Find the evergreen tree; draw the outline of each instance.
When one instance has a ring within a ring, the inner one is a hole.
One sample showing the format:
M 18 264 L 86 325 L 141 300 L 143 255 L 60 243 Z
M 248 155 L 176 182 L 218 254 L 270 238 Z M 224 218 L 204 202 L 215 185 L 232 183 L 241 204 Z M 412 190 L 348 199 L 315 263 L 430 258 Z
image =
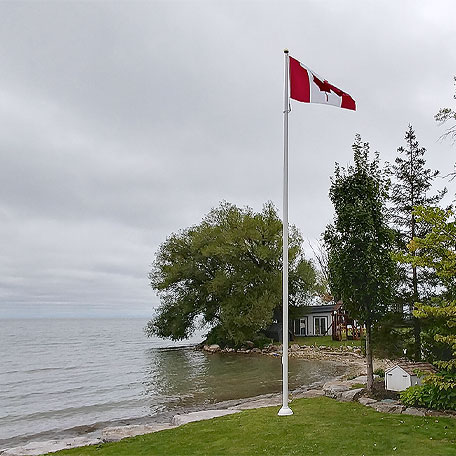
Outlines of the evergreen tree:
M 413 211 L 416 206 L 432 206 L 437 204 L 445 193 L 445 189 L 433 196 L 428 195 L 433 181 L 440 172 L 425 168 L 426 162 L 424 157 L 426 149 L 419 146 L 415 133 L 410 124 L 405 136 L 406 147 L 399 147 L 396 151 L 400 154 L 395 160 L 395 164 L 391 166 L 391 171 L 394 176 L 390 199 L 392 203 L 390 210 L 390 220 L 397 232 L 396 241 L 396 249 L 400 252 L 407 252 L 407 245 L 415 236 L 422 237 L 427 233 L 426 223 L 418 223 Z M 402 311 L 403 305 L 407 306 L 411 315 L 415 303 L 426 297 L 432 289 L 433 280 L 432 275 L 424 270 L 420 270 L 414 265 L 403 265 L 400 269 L 401 284 L 397 298 Z M 414 356 L 417 361 L 421 358 L 421 334 L 420 323 L 417 318 L 412 317 L 414 330 Z
M 335 209 L 334 223 L 328 226 L 324 234 L 329 260 L 329 275 L 331 290 L 336 299 L 342 299 L 345 308 L 351 317 L 363 323 L 366 327 L 367 389 L 372 391 L 373 383 L 373 373 L 371 335 L 372 327 L 386 312 L 392 301 L 395 272 L 395 264 L 391 257 L 393 234 L 391 229 L 387 226 L 385 204 L 387 196 L 387 181 L 379 168 L 378 153 L 373 161 L 369 162 L 369 144 L 361 142 L 361 137 L 357 135 L 353 147 L 355 164 L 345 169 L 336 164 L 335 175 L 331 180 L 330 197 Z

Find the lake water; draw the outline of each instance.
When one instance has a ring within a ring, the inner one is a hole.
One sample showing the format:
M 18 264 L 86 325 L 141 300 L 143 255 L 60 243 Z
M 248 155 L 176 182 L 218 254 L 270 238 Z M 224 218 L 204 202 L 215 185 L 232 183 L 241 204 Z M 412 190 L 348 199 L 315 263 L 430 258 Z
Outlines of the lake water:
M 207 408 L 213 403 L 281 391 L 281 358 L 256 355 L 207 354 L 187 345 L 199 342 L 199 338 L 179 344 L 146 337 L 143 331 L 146 321 L 141 319 L 81 320 L 77 319 L 57 320 L 38 319 L 34 320 L 0 320 L 0 449 L 36 440 L 44 440 L 63 435 L 74 435 L 96 431 L 109 424 L 124 424 L 156 420 L 163 421 L 178 412 Z M 290 389 L 339 375 L 345 370 L 330 363 L 290 359 Z

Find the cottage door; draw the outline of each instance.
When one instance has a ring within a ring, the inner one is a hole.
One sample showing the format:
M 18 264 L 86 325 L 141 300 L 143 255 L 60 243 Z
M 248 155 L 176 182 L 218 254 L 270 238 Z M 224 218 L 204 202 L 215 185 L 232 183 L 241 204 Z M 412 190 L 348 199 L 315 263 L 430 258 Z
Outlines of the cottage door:
M 315 317 L 314 320 L 314 334 L 317 335 L 325 335 L 327 330 L 326 329 L 326 317 Z

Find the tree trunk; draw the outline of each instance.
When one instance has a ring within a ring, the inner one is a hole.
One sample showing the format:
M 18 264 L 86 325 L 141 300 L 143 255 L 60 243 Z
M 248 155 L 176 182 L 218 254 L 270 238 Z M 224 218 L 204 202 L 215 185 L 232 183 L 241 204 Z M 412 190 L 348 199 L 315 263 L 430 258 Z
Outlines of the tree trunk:
M 373 390 L 373 361 L 372 356 L 371 333 L 371 324 L 369 321 L 366 325 L 366 352 L 367 374 L 367 390 L 370 394 Z
M 421 327 L 420 320 L 414 316 L 413 315 L 414 336 L 414 360 L 417 361 L 421 361 Z
M 412 319 L 414 330 L 414 361 L 421 361 L 421 327 L 420 322 L 413 314 L 413 310 L 415 310 L 415 303 L 419 301 L 418 290 L 418 284 L 417 267 L 413 265 L 412 270 L 412 274 L 413 300 L 411 308 L 412 310 Z M 413 240 L 416 234 L 416 222 L 415 217 L 412 213 L 411 235 Z M 413 255 L 416 256 L 416 252 L 413 252 Z M 412 203 L 413 201 L 413 193 L 412 195 Z
M 415 316 L 412 316 L 413 325 L 414 329 L 414 357 L 415 361 L 421 361 L 421 328 L 420 321 Z M 418 290 L 417 268 L 414 266 L 412 269 L 413 276 L 412 274 L 413 293 L 412 314 L 413 315 L 413 310 L 416 310 L 415 303 L 419 301 Z

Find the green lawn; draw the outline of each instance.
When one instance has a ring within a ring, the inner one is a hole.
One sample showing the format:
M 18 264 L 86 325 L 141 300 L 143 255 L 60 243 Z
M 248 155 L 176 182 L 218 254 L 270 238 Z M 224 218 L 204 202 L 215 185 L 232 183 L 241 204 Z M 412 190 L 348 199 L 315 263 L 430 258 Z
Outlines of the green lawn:
M 352 346 L 361 347 L 364 341 L 358 340 L 354 340 L 334 341 L 331 336 L 317 336 L 313 337 L 309 336 L 307 337 L 295 337 L 294 341 L 290 342 L 290 346 L 292 344 L 306 345 L 310 346 L 311 345 L 336 347 L 345 346 Z
M 372 455 L 443 456 L 456 456 L 456 419 L 383 414 L 356 403 L 343 403 L 323 397 L 311 399 L 300 399 L 292 402 L 293 416 L 277 417 L 277 407 L 252 410 L 211 420 L 192 423 L 174 429 L 128 439 L 119 442 L 58 452 L 59 456 L 67 455 L 130 456 L 155 455 L 233 455 L 275 455 L 368 456 Z

